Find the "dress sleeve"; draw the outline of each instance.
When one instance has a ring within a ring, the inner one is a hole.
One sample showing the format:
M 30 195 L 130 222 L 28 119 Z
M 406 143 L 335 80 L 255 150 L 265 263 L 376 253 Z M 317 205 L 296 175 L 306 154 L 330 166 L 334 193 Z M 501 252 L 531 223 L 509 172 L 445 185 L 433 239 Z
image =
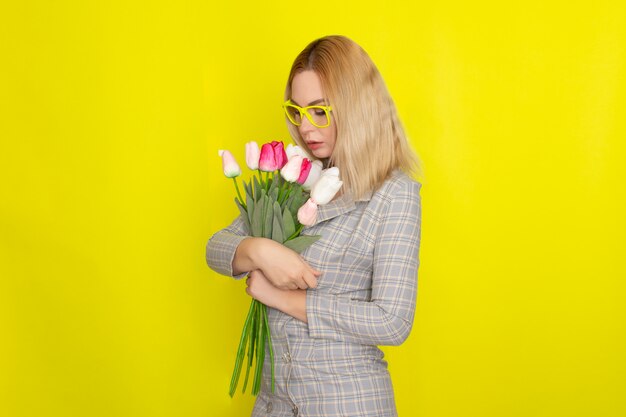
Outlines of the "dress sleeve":
M 236 275 L 233 275 L 232 264 L 237 247 L 241 242 L 248 237 L 245 223 L 239 215 L 229 226 L 215 233 L 209 240 L 206 246 L 206 261 L 209 267 L 218 273 L 238 279 L 245 277 L 250 271 Z
M 306 307 L 309 333 L 311 337 L 358 343 L 369 345 L 399 345 L 405 341 L 411 330 L 414 318 L 417 293 L 417 272 L 419 264 L 419 252 L 421 229 L 421 199 L 419 194 L 420 184 L 416 182 L 409 182 L 407 186 L 395 191 L 379 218 L 379 226 L 374 249 L 371 301 L 351 300 L 335 295 L 307 289 Z

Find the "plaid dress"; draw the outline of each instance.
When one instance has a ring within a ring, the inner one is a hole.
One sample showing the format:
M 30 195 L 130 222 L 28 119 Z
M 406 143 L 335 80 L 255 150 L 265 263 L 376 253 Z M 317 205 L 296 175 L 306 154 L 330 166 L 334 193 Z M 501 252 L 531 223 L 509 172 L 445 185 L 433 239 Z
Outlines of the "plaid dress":
M 252 416 L 301 416 L 305 417 L 352 416 L 397 416 L 393 388 L 384 355 L 377 345 L 400 345 L 410 334 L 415 313 L 421 225 L 420 184 L 398 170 L 377 190 L 356 201 L 347 193 L 319 208 L 317 224 L 303 229 L 303 234 L 323 236 L 301 254 L 310 264 L 322 272 L 316 288 L 307 288 L 306 307 L 308 324 L 273 308 L 268 308 L 275 363 L 275 392 L 271 394 L 269 353 L 267 349 L 261 389 L 254 406 Z M 239 279 L 247 274 L 233 275 L 232 262 L 237 246 L 245 237 L 245 224 L 238 217 L 231 225 L 213 235 L 207 244 L 206 259 L 209 266 L 216 272 Z

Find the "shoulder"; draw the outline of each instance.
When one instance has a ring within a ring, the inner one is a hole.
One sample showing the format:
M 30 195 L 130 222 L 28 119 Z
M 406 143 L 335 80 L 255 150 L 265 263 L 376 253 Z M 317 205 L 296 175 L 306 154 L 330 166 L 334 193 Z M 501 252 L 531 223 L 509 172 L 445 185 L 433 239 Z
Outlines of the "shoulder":
M 421 183 L 413 179 L 405 173 L 399 170 L 395 170 L 383 183 L 378 189 L 373 192 L 370 199 L 367 203 L 366 211 L 378 222 L 382 222 L 390 216 L 394 217 L 397 216 L 405 218 L 418 216 L 421 209 L 421 199 L 420 195 Z
M 372 198 L 380 201 L 390 203 L 396 201 L 414 200 L 419 199 L 419 195 L 421 188 L 421 183 L 415 180 L 402 171 L 400 170 L 395 170 L 387 179 L 373 194 Z

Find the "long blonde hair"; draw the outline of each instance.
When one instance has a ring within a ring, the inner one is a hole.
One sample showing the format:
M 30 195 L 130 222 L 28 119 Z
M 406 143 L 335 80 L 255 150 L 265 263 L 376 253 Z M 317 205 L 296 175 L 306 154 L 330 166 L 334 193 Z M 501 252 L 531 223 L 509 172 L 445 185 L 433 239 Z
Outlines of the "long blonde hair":
M 294 76 L 301 71 L 312 70 L 320 77 L 323 90 L 333 109 L 331 114 L 337 129 L 336 142 L 332 155 L 327 162 L 329 166 L 337 166 L 340 170 L 345 190 L 349 190 L 357 200 L 370 191 L 376 190 L 390 175 L 397 168 L 410 175 L 419 173 L 420 161 L 408 142 L 394 103 L 378 70 L 366 52 L 355 42 L 344 36 L 333 35 L 324 37 L 311 42 L 296 58 L 291 68 L 285 92 L 285 100 L 291 99 L 291 87 Z M 288 122 L 288 128 L 294 141 L 300 146 L 306 149 L 297 127 Z

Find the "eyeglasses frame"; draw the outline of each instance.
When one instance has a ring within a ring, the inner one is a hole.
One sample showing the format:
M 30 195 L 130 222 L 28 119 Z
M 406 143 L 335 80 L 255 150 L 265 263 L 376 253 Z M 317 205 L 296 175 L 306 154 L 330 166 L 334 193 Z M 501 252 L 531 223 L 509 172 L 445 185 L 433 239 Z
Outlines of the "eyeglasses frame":
M 300 126 L 302 122 L 298 123 L 290 118 L 288 111 L 288 107 L 296 108 L 299 112 L 302 120 L 303 113 L 312 125 L 318 128 L 325 128 L 331 125 L 331 117 L 329 113 L 332 112 L 332 108 L 330 105 L 324 106 L 320 105 L 316 105 L 301 107 L 293 103 L 289 98 L 282 106 L 285 111 L 287 118 L 292 124 L 296 126 Z M 311 114 L 307 110 L 310 109 L 320 109 L 324 111 L 326 115 L 328 122 L 326 125 L 321 126 L 315 123 L 312 118 Z

